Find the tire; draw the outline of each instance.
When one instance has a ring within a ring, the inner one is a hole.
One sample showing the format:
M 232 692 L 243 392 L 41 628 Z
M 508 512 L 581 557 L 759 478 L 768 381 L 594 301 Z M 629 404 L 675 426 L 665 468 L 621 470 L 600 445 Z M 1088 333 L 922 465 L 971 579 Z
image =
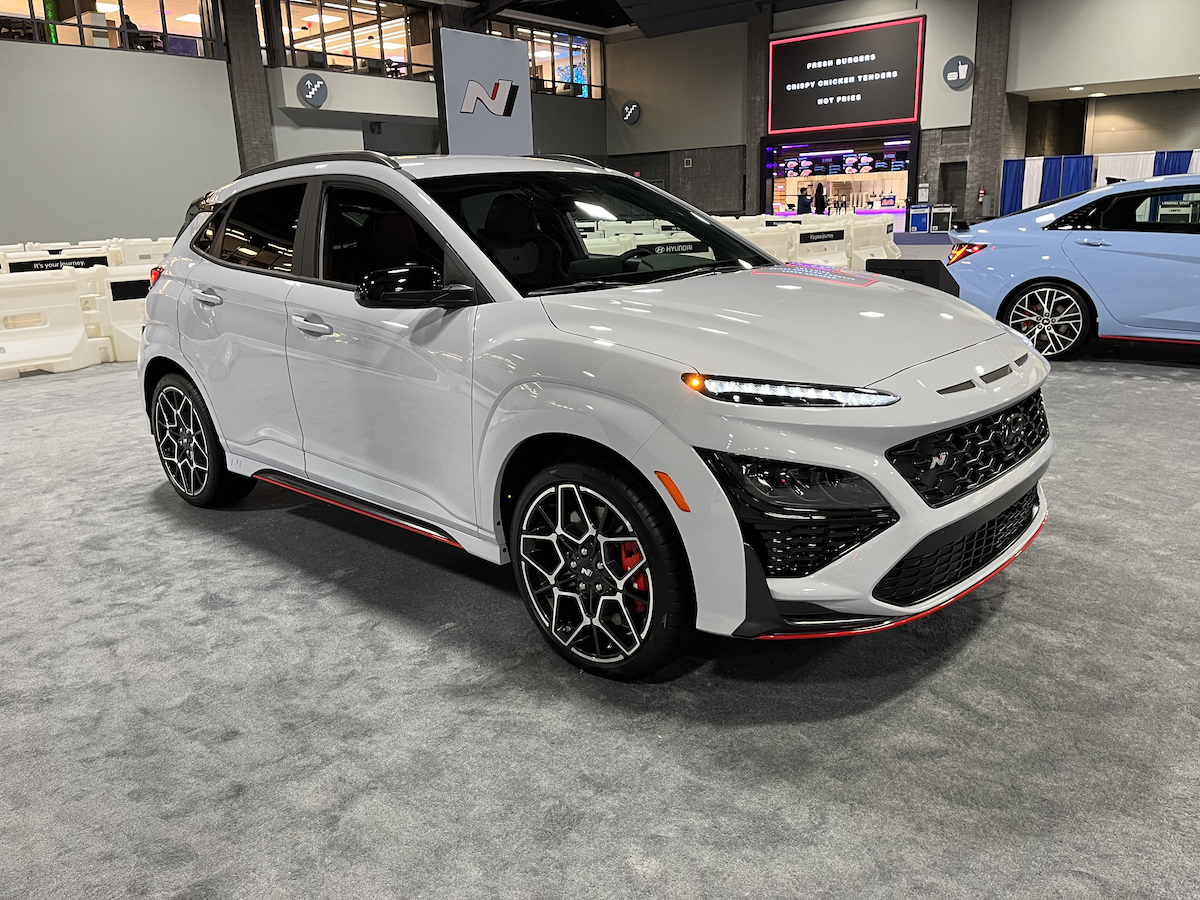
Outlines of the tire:
M 1077 288 L 1060 282 L 1039 282 L 1024 287 L 1005 303 L 1000 312 L 1000 320 L 1027 337 L 1042 355 L 1051 360 L 1064 360 L 1076 355 L 1088 343 L 1094 330 L 1095 316 L 1090 303 Z
M 164 376 L 155 387 L 151 404 L 151 422 L 158 456 L 170 485 L 183 500 L 197 507 L 211 508 L 229 505 L 247 496 L 255 488 L 256 480 L 231 473 L 226 469 L 224 452 L 211 417 L 198 390 L 191 381 L 176 372 Z
M 581 461 L 556 463 L 534 476 L 519 495 L 510 526 L 509 545 L 517 581 L 531 617 L 548 644 L 568 662 L 595 675 L 621 680 L 636 679 L 663 667 L 683 651 L 695 628 L 695 603 L 691 575 L 683 546 L 668 510 L 648 487 L 599 463 Z M 599 556 L 601 565 L 588 564 Z

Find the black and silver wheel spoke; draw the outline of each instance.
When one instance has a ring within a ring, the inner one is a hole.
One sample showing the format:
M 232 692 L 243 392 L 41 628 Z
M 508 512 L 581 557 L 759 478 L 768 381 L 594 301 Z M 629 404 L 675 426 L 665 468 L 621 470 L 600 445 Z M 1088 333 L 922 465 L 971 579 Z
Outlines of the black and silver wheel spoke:
M 176 489 L 187 496 L 194 497 L 203 491 L 209 476 L 210 456 L 203 428 L 197 410 L 184 392 L 175 386 L 168 386 L 159 392 L 155 405 L 154 418 L 156 445 L 165 470 Z
M 544 628 L 568 651 L 590 662 L 618 663 L 637 651 L 649 632 L 653 613 L 653 585 L 651 571 L 640 539 L 624 516 L 598 492 L 581 484 L 561 483 L 542 490 L 525 511 L 520 530 L 520 568 L 534 611 Z
M 1085 329 L 1084 311 L 1078 299 L 1067 291 L 1050 286 L 1043 286 L 1030 291 L 1017 301 L 1008 315 L 1008 324 L 1029 338 L 1039 352 L 1052 356 L 1064 353 L 1078 341 Z

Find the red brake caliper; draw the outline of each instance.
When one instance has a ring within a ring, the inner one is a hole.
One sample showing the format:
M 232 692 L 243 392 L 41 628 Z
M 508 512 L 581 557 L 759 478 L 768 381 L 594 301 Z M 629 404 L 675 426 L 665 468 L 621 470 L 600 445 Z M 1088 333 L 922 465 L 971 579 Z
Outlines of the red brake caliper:
M 620 544 L 620 560 L 624 573 L 632 570 L 643 560 L 637 542 L 631 541 Z M 633 577 L 632 584 L 635 589 L 644 594 L 648 591 L 648 583 L 646 574 L 643 570 Z M 646 607 L 644 601 L 633 599 L 634 605 L 638 612 L 644 612 Z

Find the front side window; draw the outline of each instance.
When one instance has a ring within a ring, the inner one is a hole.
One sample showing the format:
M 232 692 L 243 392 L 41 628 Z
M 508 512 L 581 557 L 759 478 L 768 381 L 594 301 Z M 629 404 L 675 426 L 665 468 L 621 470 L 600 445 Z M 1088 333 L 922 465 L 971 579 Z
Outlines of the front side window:
M 375 192 L 346 187 L 333 187 L 327 192 L 322 223 L 321 252 L 322 279 L 350 285 L 359 285 L 367 273 L 411 265 L 430 266 L 444 272 L 444 254 L 437 242 L 416 222 L 393 201 Z
M 766 265 L 771 261 L 750 244 L 720 228 L 706 217 L 632 179 L 600 173 L 568 172 L 539 172 L 452 176 L 422 180 L 419 185 L 464 229 L 523 295 L 639 283 L 695 272 Z
M 219 258 L 229 264 L 286 273 L 292 271 L 297 227 L 305 192 L 305 184 L 292 184 L 255 192 L 237 198 L 227 217 L 220 239 Z

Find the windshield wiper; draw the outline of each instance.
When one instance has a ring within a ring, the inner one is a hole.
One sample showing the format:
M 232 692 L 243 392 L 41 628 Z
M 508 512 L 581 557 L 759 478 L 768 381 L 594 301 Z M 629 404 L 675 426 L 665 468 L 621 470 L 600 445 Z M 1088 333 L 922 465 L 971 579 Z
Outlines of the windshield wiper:
M 539 296 L 560 293 L 567 293 L 579 291 L 596 290 L 615 287 L 627 287 L 631 283 L 607 280 L 586 280 L 553 287 L 544 288 L 530 291 L 527 296 Z
M 704 274 L 713 274 L 725 272 L 742 271 L 744 267 L 739 264 L 723 264 L 714 262 L 670 273 L 662 276 L 651 279 L 647 283 L 652 283 L 685 278 L 695 275 Z

